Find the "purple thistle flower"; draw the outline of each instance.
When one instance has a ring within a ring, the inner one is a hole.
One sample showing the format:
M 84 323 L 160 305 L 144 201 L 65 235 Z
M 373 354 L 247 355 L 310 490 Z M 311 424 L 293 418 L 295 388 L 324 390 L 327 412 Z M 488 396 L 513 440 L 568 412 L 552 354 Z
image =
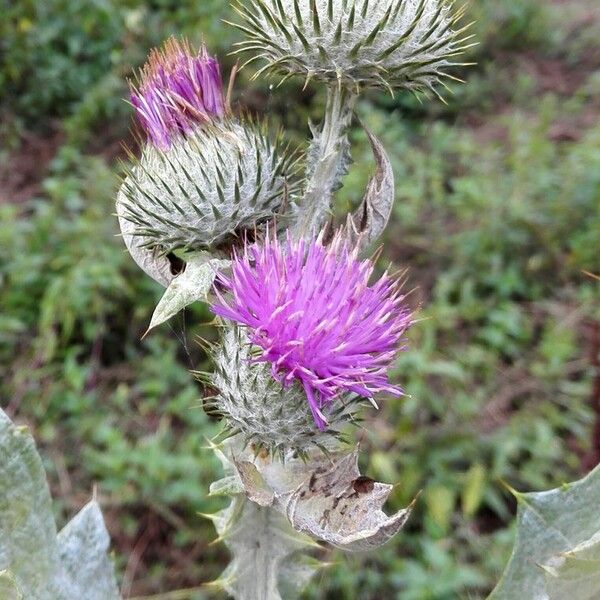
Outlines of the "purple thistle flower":
M 171 37 L 164 45 L 162 49 L 155 49 L 151 51 L 149 58 L 141 73 L 139 87 L 132 86 L 130 98 L 138 120 L 154 145 L 162 149 L 168 148 L 176 136 L 191 133 L 197 125 L 210 121 L 215 118 L 222 118 L 225 113 L 225 105 L 220 67 L 216 59 L 208 55 L 206 47 L 202 46 L 197 53 L 193 52 L 188 42 L 180 42 Z
M 399 292 L 400 283 L 386 274 L 369 286 L 374 267 L 372 260 L 359 260 L 356 252 L 337 236 L 331 245 L 325 247 L 320 240 L 311 242 L 287 240 L 286 246 L 268 236 L 262 245 L 247 245 L 242 255 L 234 254 L 231 276 L 219 275 L 217 283 L 232 294 L 228 302 L 216 288 L 219 301 L 212 309 L 215 314 L 248 326 L 250 341 L 264 351 L 256 360 L 271 363 L 272 375 L 286 387 L 297 380 L 302 384 L 316 424 L 322 431 L 328 423 L 322 409 L 342 392 L 352 392 L 371 399 L 376 392 L 386 392 L 399 396 L 403 391 L 388 381 L 387 371 L 397 352 L 404 333 L 412 322 L 411 312 L 404 304 L 405 296 Z

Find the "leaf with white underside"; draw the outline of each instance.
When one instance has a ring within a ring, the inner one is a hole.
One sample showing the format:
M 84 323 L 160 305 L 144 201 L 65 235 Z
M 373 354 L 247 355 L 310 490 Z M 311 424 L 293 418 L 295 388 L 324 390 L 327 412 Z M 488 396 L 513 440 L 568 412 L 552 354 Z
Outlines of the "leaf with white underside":
M 225 268 L 231 263 L 227 260 L 215 259 L 206 253 L 199 253 L 186 260 L 185 270 L 171 281 L 154 312 L 149 327 L 149 331 L 173 317 L 184 308 L 195 301 L 206 301 L 208 295 L 218 271 Z
M 79 600 L 84 597 L 88 600 L 115 600 L 119 597 L 111 565 L 106 554 L 108 539 L 97 506 L 91 502 L 58 536 L 52 512 L 50 495 L 41 460 L 27 428 L 15 426 L 0 409 L 0 523 L 0 572 L 8 571 L 13 579 L 11 583 L 25 599 L 40 600 Z M 77 536 L 80 542 L 73 553 L 73 538 Z M 84 578 L 85 572 L 94 572 L 94 577 Z M 4 575 L 2 584 L 7 586 L 8 575 Z
M 295 529 L 347 551 L 366 551 L 380 546 L 388 541 L 403 527 L 411 513 L 412 505 L 388 517 L 382 509 L 393 487 L 361 476 L 358 466 L 358 451 L 324 455 L 315 451 L 305 462 L 299 459 L 289 458 L 283 463 L 271 458 L 249 460 L 244 457 L 236 458 L 235 465 L 249 499 L 263 506 L 272 506 L 284 514 Z
M 581 480 L 544 492 L 523 494 L 514 492 L 519 504 L 518 508 L 516 541 L 511 558 L 499 583 L 488 600 L 513 600 L 517 598 L 529 600 L 590 600 L 600 597 L 600 512 L 598 508 L 600 501 L 600 466 Z
M 390 161 L 382 144 L 369 130 L 365 128 L 366 133 L 370 142 L 376 162 L 376 174 L 369 180 L 366 191 L 360 206 L 352 216 L 348 216 L 346 226 L 346 234 L 352 245 L 358 245 L 364 249 L 378 239 L 385 229 L 389 220 L 394 202 L 395 192 L 394 177 Z
M 3 600 L 23 600 L 23 597 L 17 587 L 13 576 L 7 571 L 0 571 L 0 598 Z
M 74 583 L 80 598 L 86 598 L 90 600 L 105 600 L 118 598 L 119 594 L 112 564 L 107 554 L 110 546 L 110 539 L 99 507 L 96 501 L 91 501 L 64 527 L 58 535 L 58 544 L 60 557 L 68 575 Z

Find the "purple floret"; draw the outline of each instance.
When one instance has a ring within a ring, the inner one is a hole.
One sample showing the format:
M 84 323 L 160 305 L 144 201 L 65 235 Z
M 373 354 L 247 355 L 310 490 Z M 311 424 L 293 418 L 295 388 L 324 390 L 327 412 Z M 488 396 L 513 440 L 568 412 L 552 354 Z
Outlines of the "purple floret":
M 386 274 L 370 285 L 375 264 L 370 260 L 358 260 L 356 252 L 338 237 L 327 247 L 319 241 L 309 242 L 288 240 L 286 245 L 268 237 L 262 245 L 254 244 L 246 247 L 242 255 L 235 253 L 230 277 L 220 274 L 217 285 L 229 293 L 227 300 L 217 288 L 218 302 L 212 309 L 217 315 L 247 326 L 251 342 L 264 350 L 256 360 L 271 363 L 272 375 L 286 387 L 297 380 L 303 385 L 316 425 L 323 431 L 328 421 L 321 410 L 342 392 L 353 392 L 369 399 L 377 392 L 386 392 L 398 396 L 402 394 L 401 388 L 389 382 L 387 372 L 401 347 L 403 335 L 412 322 L 411 312 L 404 303 L 405 297 L 400 291 L 400 283 Z
M 139 87 L 132 86 L 131 99 L 138 120 L 153 144 L 162 149 L 168 148 L 177 136 L 191 133 L 199 124 L 224 117 L 225 105 L 220 67 L 216 59 L 208 55 L 204 46 L 195 54 L 189 45 L 170 38 L 160 50 L 153 50 L 141 74 Z

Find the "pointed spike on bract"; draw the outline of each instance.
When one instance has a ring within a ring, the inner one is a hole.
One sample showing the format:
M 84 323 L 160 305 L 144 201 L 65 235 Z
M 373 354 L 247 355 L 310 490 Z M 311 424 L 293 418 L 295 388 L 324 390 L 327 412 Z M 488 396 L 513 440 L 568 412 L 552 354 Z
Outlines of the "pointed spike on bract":
M 258 57 L 265 63 L 257 75 L 269 73 L 285 79 L 294 73 L 307 81 L 313 76 L 329 84 L 335 82 L 338 71 L 343 73 L 343 85 L 348 88 L 383 87 L 392 92 L 398 88 L 413 90 L 438 85 L 442 73 L 453 67 L 449 58 L 466 50 L 463 36 L 468 26 L 458 25 L 465 12 L 464 8 L 456 9 L 451 2 L 444 0 L 365 0 L 348 1 L 328 0 L 289 0 L 289 6 L 279 0 L 273 0 L 271 9 L 261 0 L 249 0 L 239 14 L 242 20 L 237 27 L 246 37 L 240 49 L 254 52 L 251 60 Z M 434 67 L 426 73 L 412 66 L 427 61 Z
M 209 513 L 196 512 L 197 515 L 204 519 L 209 520 L 214 523 L 215 522 L 219 521 L 221 518 L 218 513 L 213 513 L 209 514 Z
M 263 123 L 229 118 L 224 118 L 222 122 L 200 127 L 164 151 L 146 144 L 139 163 L 133 166 L 122 184 L 117 201 L 119 221 L 127 244 L 132 237 L 143 237 L 143 247 L 162 256 L 175 251 L 193 252 L 197 251 L 222 252 L 231 242 L 231 232 L 240 232 L 263 227 L 278 212 L 287 192 L 287 179 L 297 180 L 291 164 L 292 153 L 281 138 L 269 139 Z M 231 172 L 238 177 L 228 177 Z
M 514 496 L 517 501 L 521 501 L 525 498 L 525 494 L 520 492 L 519 492 L 511 486 L 504 480 L 503 479 L 499 479 L 499 483 L 513 496 Z

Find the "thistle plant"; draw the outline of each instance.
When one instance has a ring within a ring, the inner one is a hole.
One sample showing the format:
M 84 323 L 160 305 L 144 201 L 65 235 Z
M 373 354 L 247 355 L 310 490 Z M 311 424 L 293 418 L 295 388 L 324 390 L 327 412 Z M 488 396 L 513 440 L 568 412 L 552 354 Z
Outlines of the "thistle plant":
M 220 302 L 213 306 L 213 311 L 223 318 L 246 326 L 249 332 L 249 342 L 263 351 L 252 360 L 269 363 L 272 376 L 285 389 L 297 383 L 301 385 L 317 428 L 324 431 L 328 423 L 327 413 L 335 399 L 342 395 L 352 395 L 370 399 L 377 393 L 402 394 L 401 389 L 389 383 L 386 371 L 396 354 L 400 340 L 411 321 L 410 313 L 403 305 L 404 297 L 399 288 L 399 282 L 385 275 L 370 286 L 374 268 L 372 260 L 358 260 L 356 248 L 351 250 L 340 235 L 325 246 L 320 239 L 309 244 L 303 240 L 295 241 L 289 237 L 283 242 L 267 238 L 262 247 L 246 247 L 243 256 L 234 255 L 231 278 L 219 274 L 218 283 L 233 296 L 229 304 L 218 291 Z
M 328 96 L 322 126 L 312 128 L 312 140 L 305 154 L 290 152 L 281 133 L 271 138 L 268 124 L 238 115 L 230 100 L 233 78 L 225 95 L 218 65 L 203 46 L 197 53 L 188 43 L 171 40 L 153 52 L 132 89 L 131 103 L 145 136 L 140 157 L 129 168 L 116 201 L 122 232 L 131 254 L 144 270 L 167 288 L 149 327 L 156 327 L 192 301 L 208 301 L 220 330 L 220 340 L 210 348 L 213 370 L 194 373 L 206 386 L 205 408 L 222 420 L 223 431 L 211 444 L 223 463 L 225 477 L 211 486 L 211 493 L 233 496 L 230 507 L 210 517 L 232 554 L 231 563 L 217 583 L 236 598 L 254 600 L 296 597 L 317 567 L 307 559 L 299 560 L 298 553 L 322 541 L 347 551 L 373 549 L 389 540 L 407 522 L 411 506 L 389 516 L 382 509 L 393 486 L 362 476 L 357 467 L 358 451 L 351 445 L 352 427 L 361 422 L 364 411 L 377 409 L 379 399 L 401 397 L 402 389 L 388 374 L 399 352 L 406 348 L 406 333 L 414 320 L 399 276 L 388 272 L 377 278 L 371 253 L 389 218 L 394 198 L 393 173 L 383 145 L 367 131 L 377 168 L 355 213 L 336 223 L 331 205 L 351 162 L 347 134 L 358 95 L 366 88 L 406 89 L 416 93 L 434 90 L 457 64 L 454 58 L 469 46 L 464 27 L 457 25 L 463 13 L 442 0 L 248 0 L 235 4 L 242 21 L 235 24 L 247 37 L 234 52 L 252 52 L 266 63 L 256 74 L 273 73 L 285 78 L 298 75 L 321 82 Z
M 289 150 L 282 132 L 272 135 L 268 124 L 240 114 L 231 104 L 232 76 L 225 94 L 218 61 L 203 47 L 196 51 L 189 43 L 171 40 L 152 53 L 131 89 L 130 101 L 143 136 L 140 158 L 132 158 L 116 200 L 123 240 L 136 263 L 167 289 L 152 316 L 151 330 L 194 301 L 208 302 L 220 330 L 220 340 L 210 348 L 214 370 L 194 373 L 208 388 L 203 405 L 222 420 L 222 433 L 209 443 L 223 465 L 224 477 L 211 485 L 210 493 L 231 498 L 229 506 L 208 517 L 231 552 L 231 563 L 216 583 L 238 600 L 296 599 L 320 565 L 308 553 L 325 543 L 347 552 L 374 550 L 398 533 L 411 514 L 412 505 L 389 515 L 382 509 L 393 487 L 360 474 L 357 447 L 351 444 L 352 426 L 360 423 L 364 411 L 377 409 L 378 399 L 394 401 L 403 391 L 389 376 L 398 353 L 406 348 L 406 333 L 415 321 L 398 276 L 387 272 L 377 278 L 372 250 L 386 226 L 395 197 L 391 164 L 380 141 L 367 131 L 377 167 L 358 209 L 338 222 L 332 215 L 332 200 L 350 165 L 349 127 L 358 95 L 369 87 L 440 96 L 461 55 L 473 42 L 459 10 L 446 0 L 234 0 L 240 20 L 234 25 L 246 36 L 233 53 L 252 53 L 247 62 L 264 61 L 256 75 L 273 74 L 283 80 L 297 75 L 320 83 L 328 96 L 324 115 L 304 155 Z M 108 550 L 108 535 L 94 499 L 57 535 L 42 464 L 29 434 L 0 413 L 0 599 L 116 600 L 119 594 Z M 519 504 L 517 542 L 506 571 L 490 599 L 591 600 L 600 596 L 600 521 L 596 507 L 600 492 L 600 469 L 582 480 L 549 492 L 515 495 Z

